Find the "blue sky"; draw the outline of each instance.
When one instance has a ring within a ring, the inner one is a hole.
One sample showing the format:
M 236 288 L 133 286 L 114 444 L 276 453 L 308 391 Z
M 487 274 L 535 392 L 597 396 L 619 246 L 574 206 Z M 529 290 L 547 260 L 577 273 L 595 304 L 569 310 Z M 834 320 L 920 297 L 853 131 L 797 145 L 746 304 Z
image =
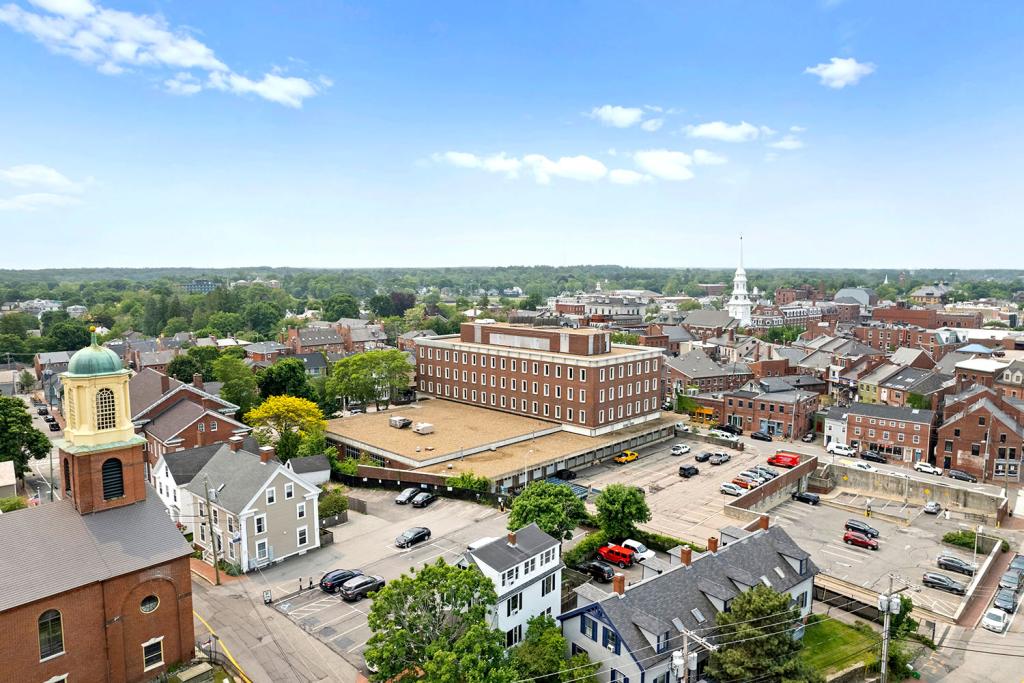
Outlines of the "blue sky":
M 732 265 L 737 235 L 744 234 L 747 267 L 1018 267 L 1024 235 L 1021 183 L 1024 107 L 1024 6 L 1010 2 L 467 2 L 129 2 L 121 0 L 0 0 L 0 267 L 281 265 L 320 267 L 618 263 L 623 265 L 685 267 Z

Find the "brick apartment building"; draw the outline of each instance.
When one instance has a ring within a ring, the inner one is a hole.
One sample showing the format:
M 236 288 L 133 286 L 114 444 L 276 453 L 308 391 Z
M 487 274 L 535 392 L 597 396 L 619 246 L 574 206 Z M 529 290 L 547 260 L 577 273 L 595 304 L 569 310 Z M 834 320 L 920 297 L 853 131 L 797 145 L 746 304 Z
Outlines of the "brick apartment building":
M 612 344 L 610 331 L 590 328 L 547 328 L 511 325 L 506 323 L 462 323 L 460 334 L 417 340 L 417 381 L 419 390 L 443 398 L 561 423 L 567 431 L 593 436 L 659 417 L 662 350 Z
M 1004 397 L 1019 399 L 1024 399 L 1024 361 L 1018 360 L 1014 360 L 1002 370 L 1001 374 L 996 380 L 995 387 Z
M 273 364 L 283 354 L 289 351 L 289 347 L 277 342 L 271 341 L 252 343 L 245 348 L 246 357 L 255 363 L 266 363 Z
M 695 337 L 704 340 L 714 337 L 718 337 L 730 330 L 735 330 L 739 322 L 730 316 L 727 311 L 697 309 L 686 313 L 680 324 Z
M 59 447 L 59 483 L 65 495 L 56 502 L 0 515 L 0 544 L 16 553 L 13 561 L 0 563 L 0 626 L 5 636 L 0 643 L 0 668 L 3 681 L 102 681 L 108 683 L 132 683 L 162 678 L 174 664 L 192 659 L 194 636 L 189 558 L 192 550 L 145 481 L 143 439 L 135 435 L 129 414 L 128 372 L 114 352 L 97 346 L 94 338 L 92 346 L 73 355 L 63 379 L 68 423 Z
M 798 285 L 794 287 L 780 287 L 775 290 L 773 302 L 777 306 L 781 306 L 789 304 L 799 300 L 808 300 L 819 301 L 825 299 L 824 288 L 822 282 L 816 287 L 808 284 Z
M 784 438 L 798 438 L 813 429 L 814 414 L 820 408 L 820 397 L 817 393 L 793 389 L 767 392 L 758 381 L 750 381 L 737 390 L 720 393 L 697 395 L 696 400 L 704 408 L 711 411 L 710 415 L 714 421 L 739 427 L 749 432 L 762 431 Z
M 854 327 L 852 331 L 855 338 L 863 343 L 881 351 L 888 352 L 901 348 L 924 349 L 936 361 L 949 352 L 961 347 L 964 343 L 958 336 L 947 331 L 923 328 L 915 326 L 881 325 L 873 324 Z
M 283 342 L 293 354 L 317 352 L 325 353 L 332 352 L 342 352 L 346 350 L 345 340 L 341 332 L 334 327 L 317 327 L 295 328 L 289 327 Z
M 1003 396 L 989 387 L 977 385 L 957 395 L 948 397 L 943 408 L 943 424 L 938 429 L 936 459 L 941 456 L 944 467 L 965 470 L 980 478 L 1007 477 L 1015 481 L 1020 481 L 1020 464 L 1024 451 L 1024 402 Z
M 957 363 L 954 370 L 955 374 L 957 390 L 960 391 L 973 385 L 978 384 L 991 388 L 995 387 L 998 379 L 1002 379 L 1004 370 L 1008 367 L 1009 363 L 987 358 L 974 358 Z
M 929 460 L 932 448 L 933 428 L 936 412 L 906 407 L 896 407 L 880 404 L 869 404 L 856 402 L 847 409 L 847 444 L 862 450 L 874 450 L 887 455 L 891 462 L 910 465 L 921 460 Z
M 931 308 L 918 308 L 899 305 L 890 307 L 876 308 L 870 312 L 873 320 L 888 324 L 909 325 L 930 329 L 942 327 L 959 328 L 980 328 L 984 322 L 981 313 L 951 313 Z
M 701 349 L 694 349 L 678 357 L 669 357 L 664 359 L 663 382 L 663 394 L 668 400 L 677 394 L 690 392 L 705 393 L 717 391 L 728 391 L 738 388 L 754 377 L 748 366 L 742 363 L 721 365 L 713 360 Z

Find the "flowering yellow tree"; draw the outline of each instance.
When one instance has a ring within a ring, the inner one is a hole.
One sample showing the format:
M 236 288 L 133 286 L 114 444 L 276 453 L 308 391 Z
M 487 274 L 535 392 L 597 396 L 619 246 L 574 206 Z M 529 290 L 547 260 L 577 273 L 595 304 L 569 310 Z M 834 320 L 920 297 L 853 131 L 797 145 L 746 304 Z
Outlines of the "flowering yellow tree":
M 257 438 L 264 443 L 274 443 L 279 457 L 284 460 L 294 456 L 298 451 L 301 441 L 308 435 L 322 432 L 326 427 L 326 422 L 317 404 L 307 399 L 284 395 L 270 397 L 259 406 L 248 412 L 245 417 L 247 423 L 255 427 Z

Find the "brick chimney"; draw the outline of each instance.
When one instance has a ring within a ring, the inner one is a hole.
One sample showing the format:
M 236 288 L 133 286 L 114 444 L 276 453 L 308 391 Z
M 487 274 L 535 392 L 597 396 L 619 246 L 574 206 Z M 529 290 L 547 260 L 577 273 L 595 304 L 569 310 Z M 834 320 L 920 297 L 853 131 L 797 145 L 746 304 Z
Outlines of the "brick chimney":
M 194 387 L 200 390 L 204 389 L 203 379 L 203 375 L 200 373 L 194 373 L 193 377 L 193 381 L 192 383 Z
M 236 452 L 240 450 L 242 446 L 244 441 L 244 437 L 235 435 L 229 438 L 228 441 L 228 445 L 232 452 Z
M 161 391 L 162 394 L 166 394 L 170 388 L 170 379 L 168 375 L 161 373 L 160 377 Z
M 680 560 L 683 566 L 690 566 L 692 561 L 692 549 L 688 546 L 682 546 L 680 550 Z
M 717 552 L 719 543 L 717 537 L 709 537 L 708 540 L 707 548 L 709 552 L 713 553 Z
M 507 542 L 510 547 L 516 547 L 517 541 L 516 533 L 514 531 L 507 534 Z
M 758 522 L 758 528 L 762 530 L 768 530 L 769 526 L 770 519 L 768 515 L 760 515 Z
M 613 578 L 613 591 L 620 596 L 620 597 L 624 595 L 625 589 L 625 576 L 621 573 L 616 572 Z
M 728 332 L 728 337 L 730 342 L 734 341 L 735 339 L 735 328 L 730 328 Z
M 266 463 L 270 461 L 275 455 L 275 451 L 274 447 L 270 446 L 262 446 L 259 450 L 259 454 L 261 463 Z

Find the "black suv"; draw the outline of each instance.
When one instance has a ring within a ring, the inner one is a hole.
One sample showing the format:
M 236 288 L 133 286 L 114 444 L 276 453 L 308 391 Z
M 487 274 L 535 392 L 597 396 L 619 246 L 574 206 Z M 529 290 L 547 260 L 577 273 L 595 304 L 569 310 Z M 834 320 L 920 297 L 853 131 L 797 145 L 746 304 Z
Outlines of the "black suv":
M 363 574 L 360 570 L 338 569 L 329 572 L 322 577 L 319 583 L 319 587 L 324 591 L 328 593 L 336 593 L 345 582 Z
M 1016 593 L 1010 589 L 999 589 L 993 602 L 993 606 L 1010 614 L 1015 612 L 1017 604 L 1017 598 Z
M 886 456 L 876 451 L 870 450 L 860 452 L 860 458 L 864 460 L 885 464 L 887 461 Z
M 794 492 L 791 497 L 794 501 L 805 503 L 813 506 L 819 504 L 820 500 L 819 495 L 805 491 L 800 491 L 798 492 Z
M 733 425 L 723 424 L 719 424 L 712 428 L 718 430 L 732 434 L 736 436 L 741 436 L 743 432 L 742 428 Z
M 709 452 L 702 452 L 694 456 L 694 460 L 701 463 L 708 461 L 712 457 L 713 453 Z
M 926 572 L 923 576 L 922 583 L 926 586 L 942 590 L 959 595 L 966 595 L 966 589 L 965 585 L 943 574 L 931 572 Z
M 947 476 L 954 479 L 971 483 L 977 483 L 977 478 L 971 474 L 960 470 L 950 469 L 947 472 Z
M 569 469 L 560 469 L 555 472 L 556 477 L 567 481 L 575 479 L 577 476 L 573 470 Z
M 351 579 L 347 581 L 341 586 L 340 591 L 343 599 L 347 601 L 358 601 L 365 597 L 370 593 L 378 591 L 385 586 L 384 578 L 377 576 L 363 575 Z
M 856 519 L 848 519 L 845 524 L 845 530 L 854 531 L 863 534 L 869 538 L 878 538 L 880 535 L 880 531 L 861 521 Z
M 940 556 L 937 560 L 937 566 L 941 569 L 945 569 L 969 576 L 973 576 L 975 572 L 975 568 L 971 563 L 954 556 Z
M 678 472 L 680 477 L 687 478 L 700 474 L 698 468 L 692 465 L 684 465 L 679 467 Z
M 609 583 L 613 578 L 615 573 L 613 568 L 606 563 L 594 560 L 582 563 L 576 567 L 576 570 L 589 575 L 595 580 L 602 583 Z

